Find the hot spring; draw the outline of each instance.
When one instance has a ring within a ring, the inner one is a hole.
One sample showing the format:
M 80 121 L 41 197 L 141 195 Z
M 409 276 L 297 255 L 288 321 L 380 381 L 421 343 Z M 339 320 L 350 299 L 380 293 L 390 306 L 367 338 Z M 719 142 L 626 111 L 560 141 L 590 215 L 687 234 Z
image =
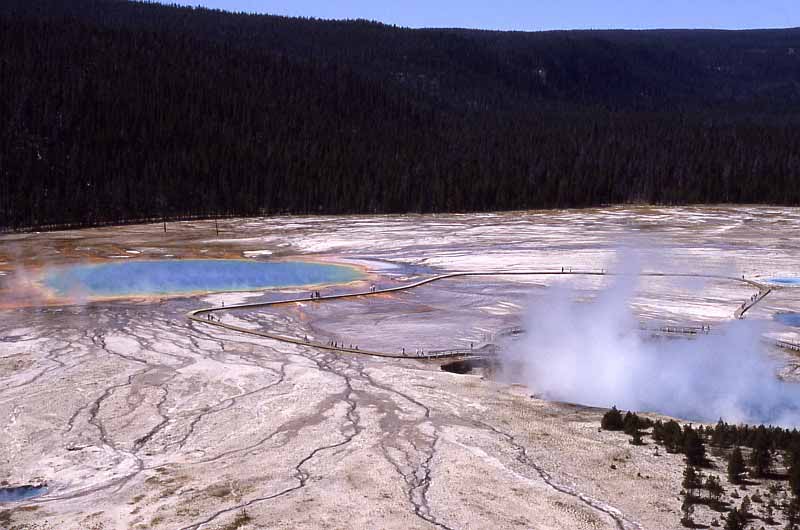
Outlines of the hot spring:
M 769 283 L 782 286 L 791 286 L 800 287 L 800 278 L 786 277 L 781 278 L 772 278 L 766 281 Z
M 46 269 L 43 282 L 46 287 L 60 296 L 85 295 L 99 297 L 115 297 L 151 295 L 186 294 L 200 292 L 242 291 L 334 283 L 344 283 L 359 279 L 362 275 L 358 269 L 349 266 L 307 262 L 268 262 L 241 260 L 209 260 L 198 260 L 132 261 L 73 265 Z
M 27 485 L 23 486 L 17 487 L 0 488 L 0 502 L 14 502 L 28 500 L 45 494 L 48 490 L 47 486 L 40 486 Z
M 800 313 L 794 312 L 783 312 L 774 314 L 773 319 L 778 322 L 787 326 L 796 327 L 800 327 Z

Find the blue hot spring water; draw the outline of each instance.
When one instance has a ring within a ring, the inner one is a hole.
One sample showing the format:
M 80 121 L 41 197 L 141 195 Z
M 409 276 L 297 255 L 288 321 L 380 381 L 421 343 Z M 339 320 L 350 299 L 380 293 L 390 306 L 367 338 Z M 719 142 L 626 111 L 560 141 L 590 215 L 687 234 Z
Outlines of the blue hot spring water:
M 794 312 L 783 312 L 774 314 L 773 319 L 778 322 L 787 326 L 800 327 L 800 313 Z
M 767 283 L 784 286 L 800 286 L 800 278 L 774 278 L 767 280 Z
M 356 268 L 341 265 L 303 262 L 268 262 L 241 260 L 165 260 L 161 261 L 133 261 L 75 265 L 53 268 L 45 274 L 44 284 L 61 296 L 75 295 L 104 296 L 155 295 L 207 292 L 240 291 L 330 283 L 344 283 L 358 279 L 362 276 Z
M 27 500 L 44 494 L 48 491 L 47 486 L 38 486 L 26 485 L 24 486 L 16 487 L 0 488 L 0 503 L 5 502 L 11 502 Z

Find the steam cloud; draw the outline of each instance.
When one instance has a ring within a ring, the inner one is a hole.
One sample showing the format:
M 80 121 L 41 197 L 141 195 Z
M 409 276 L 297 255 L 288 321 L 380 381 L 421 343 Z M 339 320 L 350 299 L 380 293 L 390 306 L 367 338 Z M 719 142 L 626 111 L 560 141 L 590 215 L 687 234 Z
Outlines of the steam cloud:
M 635 274 L 619 277 L 591 303 L 576 303 L 573 289 L 558 286 L 550 290 L 546 302 L 532 303 L 525 324 L 527 333 L 524 343 L 503 354 L 506 365 L 534 391 L 549 399 L 605 407 L 615 404 L 621 408 L 642 411 L 654 411 L 689 420 L 713 422 L 720 418 L 734 423 L 763 423 L 790 426 L 800 425 L 800 386 L 782 382 L 775 376 L 779 365 L 767 356 L 767 348 L 762 339 L 762 327 L 758 322 L 734 321 L 708 335 L 700 335 L 693 339 L 648 339 L 640 330 L 629 304 L 638 280 Z

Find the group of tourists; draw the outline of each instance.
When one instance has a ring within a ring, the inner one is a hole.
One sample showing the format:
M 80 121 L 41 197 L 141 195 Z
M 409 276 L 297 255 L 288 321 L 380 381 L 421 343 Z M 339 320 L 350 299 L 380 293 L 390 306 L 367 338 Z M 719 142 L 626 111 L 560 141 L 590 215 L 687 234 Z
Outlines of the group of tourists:
M 757 301 L 760 294 L 761 293 L 757 293 L 757 294 L 752 295 L 749 300 L 751 304 L 756 302 Z M 746 308 L 748 301 L 746 301 L 741 304 L 742 309 Z
M 561 269 L 561 273 L 573 273 L 573 268 L 571 267 L 566 267 L 562 266 Z M 606 270 L 601 268 L 600 273 L 600 274 L 604 275 L 606 274 Z
M 335 348 L 353 350 L 358 351 L 360 346 L 356 345 L 350 344 L 348 349 L 344 343 L 340 343 L 336 341 L 331 340 L 327 342 L 327 346 Z
M 319 291 L 312 291 L 311 294 L 310 299 L 314 300 L 315 299 L 320 299 L 321 297 L 321 295 Z

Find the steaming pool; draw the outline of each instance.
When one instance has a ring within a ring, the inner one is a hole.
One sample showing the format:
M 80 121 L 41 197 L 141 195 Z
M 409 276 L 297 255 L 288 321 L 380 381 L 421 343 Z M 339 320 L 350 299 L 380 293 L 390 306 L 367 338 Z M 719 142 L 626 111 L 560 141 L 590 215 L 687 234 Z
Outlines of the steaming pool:
M 138 295 L 158 295 L 209 292 L 242 291 L 332 283 L 344 283 L 356 280 L 363 276 L 359 270 L 351 266 L 297 261 L 293 262 L 267 262 L 247 260 L 197 260 L 132 261 L 74 265 L 47 269 L 42 283 L 59 296 L 82 295 L 101 297 L 114 297 Z

